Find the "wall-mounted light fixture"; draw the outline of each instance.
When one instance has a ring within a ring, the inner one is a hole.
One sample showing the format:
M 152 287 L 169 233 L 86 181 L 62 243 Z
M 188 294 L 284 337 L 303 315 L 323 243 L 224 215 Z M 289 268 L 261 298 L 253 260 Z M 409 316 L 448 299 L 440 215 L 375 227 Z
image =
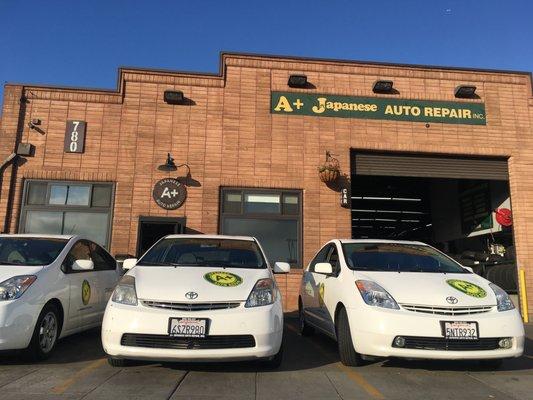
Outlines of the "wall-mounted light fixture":
M 455 92 L 454 93 L 456 98 L 471 98 L 475 97 L 476 86 L 470 85 L 460 85 L 455 88 Z
M 168 104 L 178 105 L 181 104 L 185 104 L 186 100 L 182 91 L 174 91 L 168 90 L 164 92 L 164 101 Z
M 177 169 L 177 167 L 175 163 L 173 158 L 171 157 L 170 153 L 167 153 L 167 158 L 165 163 L 158 166 L 158 170 L 167 172 L 176 171 Z
M 394 93 L 393 85 L 393 81 L 389 80 L 378 80 L 374 83 L 373 88 L 373 92 L 375 93 L 386 94 L 390 94 Z
M 308 85 L 307 76 L 305 75 L 290 75 L 288 81 L 288 86 L 292 88 L 306 88 Z

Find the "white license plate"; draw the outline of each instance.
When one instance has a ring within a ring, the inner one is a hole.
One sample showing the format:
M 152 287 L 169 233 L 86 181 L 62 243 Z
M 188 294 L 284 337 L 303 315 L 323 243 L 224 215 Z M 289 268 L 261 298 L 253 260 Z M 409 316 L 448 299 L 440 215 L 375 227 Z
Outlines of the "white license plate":
M 477 322 L 447 321 L 442 322 L 443 326 L 443 334 L 446 339 L 457 340 L 463 339 L 464 340 L 475 340 L 479 339 L 478 326 Z
M 207 319 L 195 318 L 169 318 L 169 335 L 175 337 L 191 337 L 202 338 L 207 335 Z

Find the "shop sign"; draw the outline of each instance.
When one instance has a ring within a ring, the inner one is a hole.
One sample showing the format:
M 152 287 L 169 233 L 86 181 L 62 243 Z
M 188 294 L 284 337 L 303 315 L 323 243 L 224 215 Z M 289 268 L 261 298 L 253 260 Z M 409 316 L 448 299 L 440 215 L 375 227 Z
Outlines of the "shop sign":
M 341 198 L 340 199 L 341 207 L 346 208 L 351 208 L 351 196 L 349 188 L 345 187 L 344 186 L 341 190 L 340 194 Z
M 68 120 L 66 126 L 65 138 L 64 143 L 64 151 L 68 153 L 84 153 L 84 147 L 86 127 L 86 122 L 77 120 Z
M 355 118 L 370 119 L 444 123 L 453 124 L 486 125 L 485 104 L 481 103 L 457 102 L 366 97 L 285 92 L 271 92 L 271 113 L 286 115 L 304 115 L 326 117 Z
M 158 181 L 154 186 L 152 195 L 155 202 L 162 208 L 169 210 L 173 210 L 182 206 L 187 196 L 187 191 L 185 186 L 176 179 L 172 178 L 167 178 Z

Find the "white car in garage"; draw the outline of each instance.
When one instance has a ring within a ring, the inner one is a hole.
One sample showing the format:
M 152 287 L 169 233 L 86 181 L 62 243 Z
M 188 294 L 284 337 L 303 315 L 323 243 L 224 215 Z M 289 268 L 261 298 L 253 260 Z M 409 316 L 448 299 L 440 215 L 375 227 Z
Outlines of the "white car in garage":
M 52 352 L 58 339 L 77 332 L 99 326 L 102 320 L 106 304 L 119 278 L 116 262 L 101 246 L 80 236 L 19 234 L 21 235 L 0 235 L 0 350 L 10 350 L 27 349 L 35 359 L 46 359 Z
M 300 330 L 305 336 L 316 329 L 337 340 L 341 360 L 344 364 L 353 366 L 361 364 L 362 360 L 374 357 L 395 357 L 437 359 L 476 359 L 492 366 L 498 366 L 502 359 L 521 356 L 524 349 L 524 328 L 519 314 L 508 295 L 497 286 L 477 275 L 434 248 L 419 242 L 375 240 L 332 240 L 319 251 L 304 272 L 300 287 L 299 306 Z
M 126 259 L 122 268 L 130 269 L 117 286 L 106 309 L 102 329 L 102 344 L 112 366 L 121 366 L 131 359 L 163 361 L 213 361 L 262 360 L 272 367 L 278 366 L 282 358 L 283 314 L 281 297 L 272 272 L 286 273 L 290 270 L 289 264 L 278 262 L 271 268 L 259 243 L 252 237 L 194 235 L 170 235 L 160 240 L 139 259 Z

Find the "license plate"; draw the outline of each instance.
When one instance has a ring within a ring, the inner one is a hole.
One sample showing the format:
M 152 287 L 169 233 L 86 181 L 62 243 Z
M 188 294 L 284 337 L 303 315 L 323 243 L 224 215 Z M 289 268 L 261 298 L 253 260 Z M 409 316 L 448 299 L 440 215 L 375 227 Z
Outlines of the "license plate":
M 204 338 L 207 334 L 208 320 L 204 318 L 191 318 L 185 317 L 183 318 L 170 318 L 168 332 L 170 336 L 175 337 L 187 337 Z
M 441 321 L 442 327 L 443 335 L 446 339 L 455 340 L 477 340 L 479 337 L 478 326 L 477 322 L 450 321 Z

